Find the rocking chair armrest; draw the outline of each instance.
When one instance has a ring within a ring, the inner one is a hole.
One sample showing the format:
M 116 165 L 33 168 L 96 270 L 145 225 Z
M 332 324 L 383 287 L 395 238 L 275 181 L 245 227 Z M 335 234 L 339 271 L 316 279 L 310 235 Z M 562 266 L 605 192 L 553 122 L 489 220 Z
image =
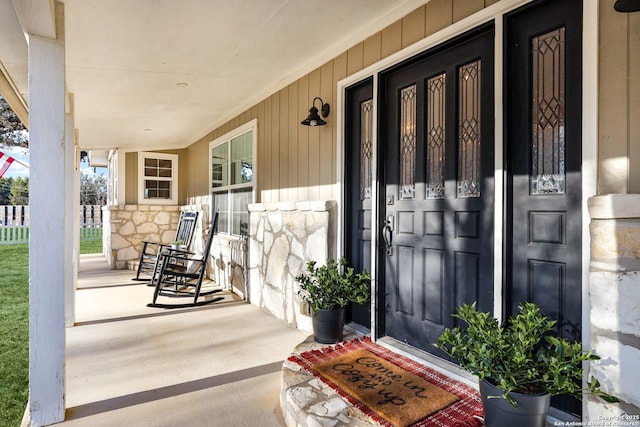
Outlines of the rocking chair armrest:
M 161 250 L 160 254 L 163 256 L 178 257 L 186 257 L 191 256 L 196 254 L 186 249 L 175 249 L 170 246 L 172 245 L 164 245 L 165 247 Z
M 158 247 L 157 251 L 161 250 L 163 246 L 167 246 L 167 244 L 157 242 L 145 241 L 140 242 L 143 244 L 141 253 L 146 253 L 147 247 Z
M 203 262 L 203 260 L 204 259 L 191 257 L 187 255 L 163 252 L 161 255 L 163 257 L 167 257 L 172 259 L 173 260 L 177 260 L 185 262 Z M 194 255 L 196 255 L 191 252 L 184 251 L 179 251 L 189 254 Z
M 156 244 L 161 247 L 159 248 L 162 250 L 168 249 L 166 250 L 174 251 L 189 252 L 185 249 L 174 249 L 172 243 L 158 243 Z
M 161 248 L 171 248 L 172 244 L 172 243 L 153 242 L 149 241 L 143 241 L 140 243 L 143 243 L 143 247 L 150 246 L 157 246 Z

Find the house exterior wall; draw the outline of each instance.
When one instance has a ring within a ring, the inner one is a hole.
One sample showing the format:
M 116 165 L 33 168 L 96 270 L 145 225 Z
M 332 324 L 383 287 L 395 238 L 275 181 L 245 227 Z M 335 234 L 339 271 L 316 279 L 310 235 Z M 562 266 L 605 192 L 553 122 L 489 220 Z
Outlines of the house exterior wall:
M 591 250 L 589 282 L 589 332 L 591 349 L 602 358 L 602 362 L 596 363 L 591 371 L 608 390 L 622 400 L 620 404 L 610 405 L 592 397 L 588 399 L 586 416 L 591 420 L 601 420 L 608 416 L 621 414 L 640 415 L 640 392 L 637 385 L 640 381 L 640 211 L 640 153 L 640 41 L 640 13 L 618 13 L 613 10 L 614 0 L 600 0 L 599 8 L 598 173 L 598 195 L 589 199 Z
M 175 152 L 179 156 L 178 165 L 179 169 L 178 178 L 178 205 L 187 205 L 189 204 L 186 197 L 187 192 L 188 173 L 187 167 L 183 167 L 187 162 L 187 149 L 182 149 Z M 197 171 L 198 176 L 205 175 L 203 176 L 208 176 L 208 171 L 206 167 L 205 169 Z
M 258 201 L 270 202 L 307 199 L 314 201 L 315 197 L 300 197 L 310 192 L 319 194 L 329 190 L 320 188 L 328 182 L 325 177 L 327 170 L 334 172 L 330 177 L 335 177 L 335 152 L 330 156 L 317 156 L 318 150 L 326 148 L 332 149 L 335 137 L 335 116 L 330 114 L 327 126 L 317 129 L 298 127 L 299 119 L 305 118 L 313 96 L 321 96 L 325 102 L 334 103 L 335 85 L 339 80 L 360 70 L 498 1 L 433 0 L 424 6 L 351 48 L 333 60 L 273 95 L 207 135 L 188 148 L 189 165 L 194 161 L 202 166 L 193 168 L 192 175 L 199 169 L 208 167 L 207 148 L 208 142 L 254 118 L 259 119 L 259 143 L 258 164 L 263 173 L 258 182 Z M 640 162 L 640 121 L 633 119 L 640 116 L 640 13 L 622 14 L 613 9 L 614 0 L 599 0 L 599 106 L 598 135 L 599 145 L 598 194 L 615 194 L 640 193 L 640 169 L 628 166 Z M 208 193 L 207 183 L 193 175 L 187 192 L 188 196 Z M 301 165 L 320 160 L 317 170 L 313 166 L 308 172 Z
M 206 183 L 208 174 L 207 170 L 208 166 L 201 170 L 194 171 L 194 175 L 189 173 L 187 154 L 188 149 L 170 150 L 158 150 L 148 149 L 144 151 L 178 155 L 178 205 L 186 205 L 187 196 L 188 180 L 192 179 L 202 181 Z M 126 174 L 125 179 L 125 196 L 124 200 L 126 205 L 135 205 L 139 203 L 138 198 L 138 152 L 128 152 L 124 153 Z
M 434 0 L 402 19 L 370 37 L 214 130 L 186 149 L 187 167 L 180 167 L 187 172 L 186 203 L 201 203 L 209 194 L 208 172 L 210 155 L 208 148 L 211 141 L 254 119 L 258 119 L 256 194 L 257 205 L 252 208 L 249 247 L 249 299 L 278 317 L 303 329 L 310 329 L 309 319 L 300 316 L 298 302 L 294 296 L 293 277 L 303 270 L 305 262 L 316 257 L 316 251 L 307 251 L 306 241 L 316 242 L 318 234 L 312 237 L 303 233 L 295 236 L 296 241 L 287 241 L 288 247 L 303 247 L 298 263 L 291 268 L 289 258 L 280 256 L 264 241 L 271 239 L 270 230 L 264 238 L 264 224 L 288 218 L 297 218 L 304 222 L 316 223 L 319 213 L 312 209 L 288 209 L 286 202 L 310 201 L 314 204 L 333 206 L 332 228 L 324 227 L 322 247 L 327 248 L 324 257 L 336 254 L 335 207 L 338 203 L 337 170 L 336 86 L 340 80 L 469 15 L 494 2 L 481 0 Z M 306 117 L 314 96 L 319 96 L 334 108 L 324 127 L 304 127 L 299 122 Z M 266 279 L 272 276 L 261 263 L 269 262 L 269 271 L 289 272 L 281 284 Z M 279 230 L 281 243 L 293 236 L 292 230 Z M 233 262 L 222 255 L 221 260 L 225 266 Z M 222 272 L 214 270 L 214 278 Z
M 601 363 L 594 363 L 591 371 L 606 388 L 621 399 L 621 404 L 613 406 L 591 397 L 587 404 L 589 419 L 596 420 L 613 413 L 625 412 L 630 415 L 640 415 L 640 368 L 638 364 L 640 360 L 640 195 L 604 195 L 594 197 L 589 200 L 589 210 L 591 217 L 591 254 L 589 291 L 590 299 L 590 323 L 589 328 L 591 349 L 603 359 Z
M 599 160 L 598 183 L 598 194 L 621 194 L 640 193 L 640 168 L 636 167 L 640 162 L 640 96 L 640 13 L 617 13 L 613 8 L 614 0 L 601 0 L 599 11 L 600 30 L 599 41 L 599 87 L 598 154 Z
M 296 314 L 298 309 L 289 278 L 284 279 L 279 289 L 266 279 L 269 270 L 291 272 L 288 257 L 264 257 L 269 245 L 259 239 L 261 227 L 283 213 L 281 207 L 288 202 L 309 201 L 335 202 L 340 211 L 337 154 L 336 88 L 339 81 L 496 2 L 485 0 L 432 0 L 402 19 L 373 35 L 209 133 L 187 149 L 188 176 L 186 194 L 189 203 L 208 196 L 209 186 L 204 172 L 209 166 L 208 143 L 214 139 L 253 119 L 258 119 L 256 199 L 259 205 L 251 209 L 251 237 L 249 243 L 251 300 L 284 319 L 305 329 L 307 324 Z M 640 212 L 628 212 L 614 208 L 610 213 L 590 209 L 591 223 L 591 268 L 587 283 L 590 312 L 585 315 L 585 326 L 591 345 L 604 360 L 591 370 L 601 381 L 604 388 L 622 399 L 622 403 L 612 406 L 590 397 L 585 404 L 585 420 L 597 421 L 603 416 L 616 416 L 624 412 L 632 415 L 640 413 L 640 397 L 637 391 L 640 351 L 639 315 L 640 305 Z M 611 203 L 610 194 L 627 194 L 631 204 L 640 205 L 640 180 L 640 168 L 636 167 L 640 159 L 640 59 L 640 14 L 623 14 L 613 11 L 614 0 L 598 0 L 598 46 L 597 193 L 592 204 Z M 325 127 L 315 128 L 300 126 L 299 121 L 305 118 L 314 96 L 319 96 L 333 107 Z M 328 233 L 327 248 L 336 236 Z M 309 256 L 303 254 L 300 259 L 306 261 Z
M 336 112 L 334 108 L 328 118 L 326 126 L 314 128 L 300 126 L 299 122 L 307 116 L 313 98 L 318 95 L 327 103 L 335 107 L 336 88 L 338 81 L 452 24 L 499 1 L 497 0 L 432 0 L 405 17 L 347 50 L 332 60 L 272 95 L 201 138 L 186 149 L 187 167 L 180 170 L 188 169 L 186 195 L 188 204 L 195 198 L 209 195 L 209 185 L 206 172 L 209 166 L 208 144 L 213 140 L 254 119 L 258 119 L 258 169 L 256 202 L 272 202 L 306 200 L 327 200 L 336 198 Z
M 336 210 L 334 201 L 286 202 L 250 205 L 249 267 L 250 299 L 253 303 L 265 309 L 278 318 L 285 320 L 289 325 L 305 330 L 311 330 L 311 318 L 300 307 L 295 277 L 304 272 L 308 261 L 323 263 L 330 257 L 335 257 L 334 245 Z
M 105 227 L 103 233 L 103 251 L 112 269 L 126 269 L 139 259 L 142 248 L 142 242 L 147 241 L 163 243 L 171 243 L 175 236 L 180 214 L 180 208 L 176 206 L 142 205 L 126 205 L 124 206 L 105 206 L 103 211 Z
M 249 299 L 281 319 L 302 329 L 311 330 L 310 318 L 300 315 L 299 301 L 295 296 L 294 277 L 303 271 L 307 261 L 336 256 L 337 240 L 336 220 L 341 188 L 338 183 L 338 159 L 336 91 L 339 81 L 496 2 L 496 0 L 433 0 L 405 17 L 347 50 L 337 57 L 267 98 L 206 135 L 186 149 L 187 167 L 180 168 L 187 171 L 186 203 L 197 204 L 207 198 L 210 190 L 208 181 L 209 156 L 208 147 L 210 142 L 254 119 L 258 121 L 256 189 L 256 204 L 250 209 L 249 270 Z M 324 127 L 309 127 L 300 125 L 300 121 L 307 116 L 312 100 L 317 96 L 333 107 Z M 307 202 L 314 206 L 330 206 L 323 211 L 327 221 L 320 234 L 315 227 L 287 228 L 265 231 L 266 226 L 273 223 L 293 224 L 294 218 L 304 224 L 318 224 L 319 211 L 305 207 L 293 207 L 292 202 Z M 283 256 L 271 247 L 271 239 L 275 239 L 291 250 L 298 248 L 292 257 Z M 324 239 L 320 247 L 326 248 L 323 256 L 318 258 L 318 236 Z M 283 272 L 280 283 L 274 280 L 273 271 Z M 226 266 L 233 262 L 222 255 L 221 262 Z M 308 247 L 308 241 L 313 242 L 314 248 Z M 214 277 L 218 277 L 219 271 L 214 271 Z
M 190 170 L 188 179 L 187 200 L 208 194 L 207 172 L 209 165 L 208 143 L 215 139 L 253 119 L 258 119 L 258 129 L 256 202 L 267 203 L 306 200 L 334 200 L 338 199 L 337 178 L 336 88 L 339 81 L 435 32 L 452 24 L 496 2 L 496 0 L 433 0 L 400 20 L 349 49 L 330 61 L 269 97 L 208 134 L 187 148 L 187 165 Z M 325 127 L 302 127 L 299 122 L 306 117 L 312 101 L 317 95 L 333 107 Z
M 138 162 L 138 156 L 137 152 L 129 152 L 124 154 L 125 162 L 125 169 L 126 173 L 125 180 L 125 193 L 124 197 L 125 205 L 133 205 L 137 204 Z

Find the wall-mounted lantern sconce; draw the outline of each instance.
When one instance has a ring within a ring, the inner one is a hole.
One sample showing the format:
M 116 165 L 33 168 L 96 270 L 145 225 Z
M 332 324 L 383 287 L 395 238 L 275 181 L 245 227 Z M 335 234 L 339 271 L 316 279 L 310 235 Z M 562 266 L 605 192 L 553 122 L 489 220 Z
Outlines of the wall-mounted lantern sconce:
M 319 110 L 315 107 L 315 103 L 318 99 L 321 103 L 321 110 L 322 117 L 326 118 L 329 114 L 330 110 L 329 104 L 324 103 L 320 97 L 315 97 L 312 102 L 312 106 L 309 111 L 309 114 L 307 118 L 301 122 L 302 125 L 311 126 L 319 126 L 326 125 L 326 123 L 318 114 Z
M 631 12 L 635 12 L 640 11 L 640 0 L 617 0 L 614 5 L 614 9 L 618 12 L 628 13 Z

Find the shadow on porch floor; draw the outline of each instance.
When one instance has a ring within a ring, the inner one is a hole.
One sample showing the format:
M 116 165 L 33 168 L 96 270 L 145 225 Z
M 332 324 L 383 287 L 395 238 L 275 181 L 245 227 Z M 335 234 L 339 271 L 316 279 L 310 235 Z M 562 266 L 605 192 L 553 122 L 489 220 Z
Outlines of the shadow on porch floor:
M 227 291 L 220 293 L 225 297 L 223 301 L 199 308 L 167 310 L 145 307 L 152 297 L 152 289 L 143 283 L 131 281 L 132 271 L 111 271 L 102 256 L 82 256 L 76 298 L 76 325 L 67 330 L 66 361 L 66 419 L 62 426 L 172 426 L 284 426 L 278 402 L 282 363 L 294 347 L 306 338 L 307 334 L 291 328 L 258 308 L 243 301 Z
M 304 381 L 314 382 L 284 362 L 290 354 L 322 346 L 306 333 L 289 327 L 284 323 L 227 291 L 222 292 L 223 301 L 202 307 L 168 310 L 146 307 L 154 290 L 143 283 L 131 281 L 133 273 L 127 270 L 111 270 L 102 255 L 82 255 L 76 300 L 76 325 L 67 329 L 66 362 L 66 420 L 60 426 L 118 427 L 122 426 L 151 427 L 197 427 L 358 426 L 362 427 L 376 425 L 362 413 L 353 408 L 326 387 L 314 383 L 313 387 L 327 394 L 318 393 L 312 398 L 292 391 Z M 346 341 L 360 334 L 345 335 Z

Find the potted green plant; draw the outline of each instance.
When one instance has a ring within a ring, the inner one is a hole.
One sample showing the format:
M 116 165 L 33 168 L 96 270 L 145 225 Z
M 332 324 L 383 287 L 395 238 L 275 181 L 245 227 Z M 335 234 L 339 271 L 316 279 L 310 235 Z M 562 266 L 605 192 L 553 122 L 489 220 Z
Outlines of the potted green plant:
M 609 402 L 617 402 L 616 398 L 603 392 L 597 379 L 592 376 L 588 383 L 588 390 L 582 390 L 583 362 L 600 358 L 589 351 L 583 351 L 580 343 L 551 335 L 556 322 L 543 315 L 537 305 L 528 302 L 520 305 L 518 314 L 508 320 L 502 325 L 488 313 L 477 311 L 475 303 L 461 305 L 453 316 L 463 321 L 467 327 L 446 328 L 434 345 L 459 362 L 461 367 L 478 376 L 485 415 L 485 427 L 517 425 L 521 427 L 532 426 L 544 426 L 551 396 L 565 394 L 581 399 L 584 391 L 595 394 Z
M 349 303 L 366 303 L 370 297 L 370 276 L 366 270 L 357 274 L 353 268 L 348 266 L 347 260 L 343 257 L 338 261 L 330 258 L 325 265 L 319 266 L 313 261 L 307 262 L 307 271 L 297 276 L 296 281 L 300 283 L 297 294 L 310 305 L 315 341 L 323 343 L 334 343 L 341 340 L 346 316 L 346 308 Z
M 184 249 L 184 240 L 176 240 L 172 242 L 171 241 L 171 245 L 172 249 L 178 250 L 180 249 Z

